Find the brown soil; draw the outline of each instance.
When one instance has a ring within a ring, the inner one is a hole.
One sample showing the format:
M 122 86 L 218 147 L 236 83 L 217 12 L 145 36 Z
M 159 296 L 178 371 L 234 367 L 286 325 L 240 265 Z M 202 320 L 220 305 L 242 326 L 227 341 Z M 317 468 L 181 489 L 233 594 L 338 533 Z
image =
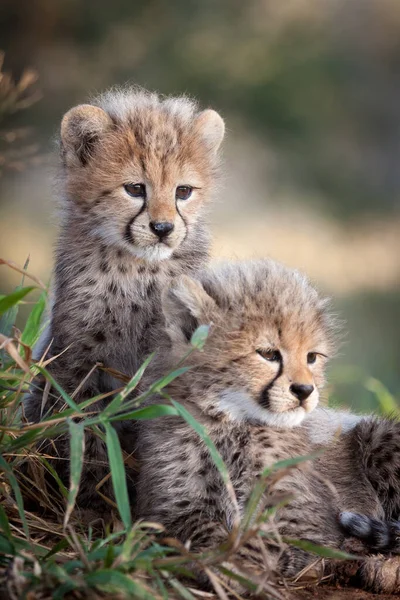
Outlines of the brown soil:
M 314 586 L 307 588 L 293 591 L 291 595 L 291 600 L 392 600 L 396 596 L 389 594 L 374 594 L 361 590 L 353 588 L 340 588 L 340 587 L 321 585 L 323 586 Z

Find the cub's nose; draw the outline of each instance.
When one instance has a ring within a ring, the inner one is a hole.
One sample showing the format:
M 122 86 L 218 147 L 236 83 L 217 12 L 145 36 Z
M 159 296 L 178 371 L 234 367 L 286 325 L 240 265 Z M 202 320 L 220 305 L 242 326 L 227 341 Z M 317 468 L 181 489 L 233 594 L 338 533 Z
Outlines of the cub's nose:
M 169 222 L 150 222 L 150 228 L 156 236 L 157 235 L 160 239 L 169 235 L 174 228 L 174 224 Z
M 309 384 L 300 384 L 294 383 L 289 387 L 290 391 L 293 395 L 297 397 L 300 402 L 300 404 L 310 396 L 314 389 L 314 386 Z

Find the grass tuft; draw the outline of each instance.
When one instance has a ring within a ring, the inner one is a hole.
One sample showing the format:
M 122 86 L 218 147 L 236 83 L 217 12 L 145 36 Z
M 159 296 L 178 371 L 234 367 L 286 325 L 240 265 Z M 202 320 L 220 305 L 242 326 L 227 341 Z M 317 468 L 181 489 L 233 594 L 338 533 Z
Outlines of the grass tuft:
M 283 543 L 275 533 L 272 516 L 285 498 L 277 498 L 273 508 L 263 506 L 263 495 L 272 478 L 279 476 L 311 456 L 284 461 L 265 471 L 255 486 L 241 519 L 237 508 L 236 524 L 224 544 L 201 554 L 195 554 L 177 540 L 163 537 L 162 527 L 154 523 L 132 522 L 123 463 L 133 460 L 122 451 L 113 422 L 129 419 L 145 420 L 165 416 L 181 416 L 197 433 L 207 447 L 232 498 L 237 506 L 234 490 L 225 464 L 206 431 L 187 411 L 164 392 L 164 388 L 188 368 L 178 365 L 175 371 L 158 380 L 144 393 L 132 400 L 128 395 L 138 384 L 152 357 L 148 359 L 131 380 L 119 374 L 125 384 L 103 411 L 92 409 L 99 397 L 92 398 L 79 404 L 59 386 L 46 369 L 46 361 L 32 361 L 32 347 L 41 335 L 47 292 L 41 282 L 13 263 L 0 261 L 21 273 L 23 281 L 14 293 L 0 297 L 1 326 L 8 329 L 0 332 L 0 574 L 0 598 L 27 598 L 31 600 L 101 598 L 192 599 L 216 597 L 225 600 L 231 594 L 240 599 L 238 592 L 231 592 L 224 576 L 240 581 L 244 588 L 265 598 L 283 598 L 281 591 L 272 577 L 257 578 L 241 571 L 240 565 L 235 564 L 235 552 L 252 538 L 268 536 L 278 548 Z M 94 515 L 75 507 L 82 470 L 85 430 L 102 437 L 106 443 L 115 498 L 115 509 L 110 523 L 105 524 Z M 66 409 L 53 415 L 45 415 L 41 424 L 30 424 L 24 418 L 22 398 L 39 372 L 64 400 Z M 55 458 L 48 443 L 41 451 L 41 442 L 67 432 L 70 437 L 70 480 L 68 490 L 59 479 L 53 465 Z M 18 309 L 38 287 L 42 293 L 33 307 L 22 332 L 14 328 Z M 317 555 L 317 561 L 326 557 L 347 558 L 344 554 L 295 540 L 284 540 Z M 209 330 L 203 327 L 193 335 L 191 351 L 202 351 Z M 203 572 L 214 591 L 213 595 L 198 589 L 193 571 Z M 165 397 L 167 403 L 142 407 L 141 402 L 156 392 Z M 24 278 L 30 278 L 34 285 L 25 288 Z

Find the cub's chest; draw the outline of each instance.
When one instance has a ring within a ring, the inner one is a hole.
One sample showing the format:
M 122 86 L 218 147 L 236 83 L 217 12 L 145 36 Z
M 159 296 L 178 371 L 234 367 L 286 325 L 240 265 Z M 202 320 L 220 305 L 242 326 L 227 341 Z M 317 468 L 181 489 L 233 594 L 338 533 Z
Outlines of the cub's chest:
M 264 426 L 254 427 L 250 430 L 250 450 L 252 457 L 252 462 L 254 473 L 257 476 L 265 469 L 270 467 L 280 461 L 304 455 L 308 453 L 309 449 L 304 434 L 299 430 L 280 430 Z

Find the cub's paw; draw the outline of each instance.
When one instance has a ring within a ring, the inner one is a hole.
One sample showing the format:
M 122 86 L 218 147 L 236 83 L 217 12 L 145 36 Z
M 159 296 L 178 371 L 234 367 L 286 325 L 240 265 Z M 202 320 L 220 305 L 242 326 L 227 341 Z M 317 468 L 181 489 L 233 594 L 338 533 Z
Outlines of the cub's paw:
M 396 594 L 400 593 L 400 556 L 390 557 L 383 557 L 373 556 L 365 559 L 360 567 L 358 574 L 362 587 L 375 593 Z
M 350 586 L 364 589 L 374 593 L 396 594 L 400 594 L 400 556 L 388 557 L 380 555 L 375 556 L 371 556 L 356 560 L 343 561 L 335 565 L 334 574 L 335 580 L 342 585 L 347 587 Z

